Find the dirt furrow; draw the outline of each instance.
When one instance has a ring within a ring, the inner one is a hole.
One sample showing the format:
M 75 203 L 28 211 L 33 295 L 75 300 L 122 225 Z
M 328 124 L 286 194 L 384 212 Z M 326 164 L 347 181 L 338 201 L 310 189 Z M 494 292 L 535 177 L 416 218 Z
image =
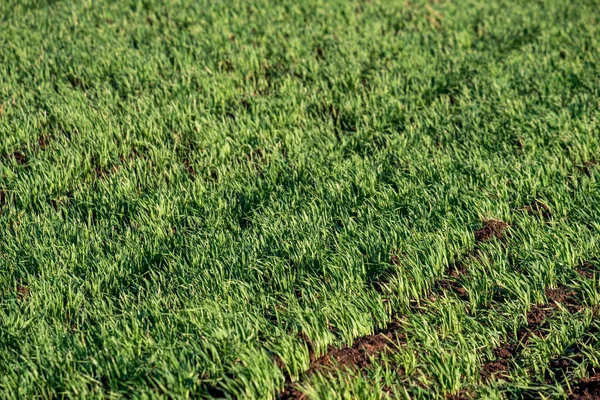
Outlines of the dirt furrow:
M 506 378 L 513 367 L 518 361 L 518 357 L 527 346 L 532 337 L 545 337 L 549 322 L 552 317 L 557 311 L 561 305 L 572 313 L 579 311 L 584 307 L 578 302 L 578 292 L 562 285 L 556 288 L 546 290 L 546 296 L 548 299 L 548 303 L 541 305 L 533 305 L 526 315 L 527 324 L 519 329 L 515 334 L 510 334 L 504 342 L 492 351 L 497 358 L 484 364 L 480 372 L 481 377 L 485 381 L 495 378 Z
M 304 399 L 305 395 L 296 388 L 300 383 L 315 372 L 339 369 L 339 368 L 362 369 L 368 367 L 373 359 L 406 343 L 406 337 L 397 318 L 383 331 L 370 335 L 357 338 L 351 347 L 345 346 L 338 348 L 331 346 L 325 354 L 320 357 L 316 358 L 309 341 L 305 339 L 308 345 L 311 361 L 309 369 L 304 373 L 300 382 L 293 383 L 288 379 L 284 389 L 277 398 L 283 400 Z M 476 248 L 460 257 L 446 270 L 445 277 L 438 279 L 434 284 L 431 292 L 450 291 L 457 293 L 459 298 L 468 302 L 468 292 L 455 280 L 461 275 L 468 275 L 467 271 L 463 264 L 468 257 L 477 256 L 480 250 L 476 245 Z M 494 239 L 502 240 L 504 231 L 509 226 L 503 221 L 491 219 L 484 222 L 484 227 L 474 232 L 477 245 L 484 242 Z M 281 369 L 285 367 L 277 357 L 276 362 Z M 392 256 L 391 263 L 398 263 L 397 256 Z
M 303 380 L 315 373 L 324 371 L 344 368 L 353 369 L 364 369 L 371 365 L 372 360 L 406 343 L 406 337 L 399 322 L 393 321 L 385 330 L 369 335 L 357 338 L 350 347 L 345 345 L 340 348 L 330 346 L 327 353 L 317 358 L 315 354 L 306 338 L 311 360 L 309 369 L 303 375 Z M 277 398 L 282 400 L 305 399 L 305 395 L 301 391 L 297 389 L 298 382 L 293 384 L 289 379 L 283 391 Z

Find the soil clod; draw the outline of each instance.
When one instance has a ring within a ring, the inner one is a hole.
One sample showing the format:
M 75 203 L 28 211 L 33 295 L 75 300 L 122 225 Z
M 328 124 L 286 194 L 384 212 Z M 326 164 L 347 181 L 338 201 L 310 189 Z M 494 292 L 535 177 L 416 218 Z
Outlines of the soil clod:
M 312 367 L 313 370 L 334 365 L 341 366 L 364 368 L 370 365 L 370 357 L 379 353 L 385 352 L 392 343 L 393 335 L 390 331 L 389 333 L 372 335 L 359 338 L 355 341 L 352 347 L 344 346 L 340 349 L 330 349 L 330 351 L 315 361 Z
M 340 348 L 330 346 L 327 353 L 315 359 L 314 351 L 308 339 L 304 333 L 300 333 L 300 337 L 306 342 L 309 350 L 310 360 L 310 368 L 305 372 L 305 376 L 310 376 L 316 372 L 331 369 L 347 368 L 352 369 L 356 368 L 361 369 L 368 367 L 371 363 L 371 359 L 383 354 L 387 351 L 392 351 L 393 347 L 405 342 L 406 339 L 404 334 L 401 330 L 401 325 L 397 322 L 392 322 L 384 331 L 370 335 L 357 338 L 351 347 L 345 345 Z M 294 384 L 288 382 L 278 398 L 283 400 L 300 399 L 306 398 L 306 396 L 296 388 Z
M 584 263 L 577 267 L 576 270 L 581 276 L 587 279 L 593 279 L 597 272 L 598 268 L 591 263 L 589 262 L 584 262 Z
M 492 219 L 485 221 L 484 227 L 474 232 L 475 240 L 479 243 L 488 241 L 494 238 L 502 239 L 504 230 L 508 227 L 508 224 L 499 220 Z
M 582 307 L 579 301 L 578 296 L 578 292 L 565 286 L 560 286 L 553 289 L 549 289 L 545 292 L 548 299 L 552 306 L 554 306 L 558 303 L 562 304 L 565 307 L 572 313 L 579 311 Z
M 573 390 L 569 396 L 569 399 L 576 400 L 600 400 L 600 374 L 596 374 L 596 375 L 589 378 L 581 379 L 577 384 L 573 386 Z
M 21 285 L 20 284 L 17 288 L 17 296 L 18 300 L 22 301 L 26 299 L 29 295 L 30 294 L 30 290 L 28 287 Z
M 527 327 L 524 327 L 517 332 L 517 336 L 518 340 L 525 344 L 527 343 L 532 336 L 538 336 L 542 335 L 543 331 L 547 326 L 547 321 L 553 313 L 553 308 L 550 308 L 542 306 L 533 306 L 527 314 Z
M 493 350 L 494 355 L 496 356 L 496 360 L 490 361 L 483 366 L 480 374 L 483 379 L 487 380 L 493 376 L 500 377 L 507 376 L 511 366 L 510 361 L 517 353 L 517 346 L 509 343 L 506 343 Z

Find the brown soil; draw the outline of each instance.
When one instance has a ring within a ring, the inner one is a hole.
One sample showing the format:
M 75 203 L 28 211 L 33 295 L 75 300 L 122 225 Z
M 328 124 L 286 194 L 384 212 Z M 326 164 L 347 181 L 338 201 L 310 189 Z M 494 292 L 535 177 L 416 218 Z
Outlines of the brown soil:
M 40 150 L 44 150 L 48 145 L 49 141 L 53 138 L 51 137 L 53 136 L 45 134 L 47 135 L 40 136 L 40 137 L 38 140 L 38 145 Z
M 517 355 L 517 346 L 509 343 L 504 343 L 493 351 L 496 359 L 485 364 L 482 368 L 480 374 L 483 379 L 486 380 L 493 376 L 500 377 L 508 376 L 508 372 L 511 366 L 511 359 Z
M 388 351 L 393 351 L 393 347 L 405 342 L 405 336 L 399 323 L 394 322 L 389 325 L 385 331 L 361 337 L 356 339 L 351 347 L 345 345 L 340 348 L 330 346 L 327 353 L 318 358 L 315 358 L 313 349 L 305 335 L 301 335 L 307 343 L 311 361 L 309 369 L 304 373 L 305 377 L 313 374 L 318 371 L 322 371 L 340 368 L 359 369 L 363 369 L 367 367 L 371 364 L 371 359 Z M 304 399 L 305 395 L 296 388 L 296 385 L 288 381 L 283 391 L 277 398 L 286 400 L 297 399 Z M 282 361 L 276 357 L 276 362 L 280 368 L 285 367 L 279 363 Z
M 30 293 L 30 289 L 27 287 L 20 285 L 17 288 L 17 297 L 20 301 L 24 300 L 28 297 Z
M 577 384 L 573 386 L 573 390 L 569 396 L 569 399 L 578 400 L 600 400 L 600 374 L 596 374 L 596 375 L 589 378 L 581 379 Z
M 446 400 L 467 400 L 476 398 L 476 397 L 475 393 L 471 390 L 463 390 L 458 393 L 454 394 L 450 394 L 446 396 Z
M 520 329 L 517 333 L 517 339 L 524 344 L 526 344 L 532 336 L 542 336 L 544 330 L 547 326 L 547 321 L 552 315 L 555 307 L 550 308 L 543 306 L 533 306 L 527 314 L 527 326 Z
M 547 373 L 546 378 L 546 382 L 550 384 L 556 382 L 565 383 L 569 378 L 574 369 L 583 362 L 583 359 L 581 343 L 577 342 L 565 348 L 560 356 L 550 361 L 548 366 L 551 373 Z M 584 344 L 590 346 L 597 347 L 597 343 L 596 336 L 600 330 L 597 325 L 590 325 L 581 339 Z M 594 374 L 594 371 L 588 366 L 588 374 Z M 570 386 L 575 387 L 572 383 Z
M 455 263 L 453 266 L 447 269 L 447 274 L 452 277 L 457 278 L 461 276 L 465 276 L 469 274 L 468 270 L 463 263 Z
M 459 281 L 452 279 L 440 279 L 436 286 L 444 292 L 454 292 L 461 300 L 465 301 L 469 301 L 469 293 L 462 285 Z
M 595 274 L 597 274 L 598 270 L 598 268 L 591 263 L 589 262 L 584 262 L 584 263 L 577 267 L 576 270 L 580 275 L 587 279 L 593 279 Z
M 284 390 L 284 391 L 280 393 L 277 397 L 277 399 L 282 400 L 305 400 L 309 398 L 303 393 L 296 388 L 290 385 L 287 385 Z
M 563 303 L 569 303 L 573 302 L 577 295 L 577 292 L 568 288 L 564 286 L 560 286 L 553 289 L 549 289 L 545 292 L 548 299 L 554 302 Z
M 588 176 L 591 175 L 592 170 L 599 164 L 598 161 L 594 160 L 584 162 L 582 165 L 578 165 L 577 168 L 582 171 L 586 173 Z
M 506 376 L 511 367 L 511 360 L 515 358 L 527 344 L 532 336 L 543 336 L 549 319 L 554 313 L 558 307 L 558 302 L 564 306 L 572 313 L 580 310 L 581 306 L 577 301 L 577 292 L 564 286 L 560 286 L 554 289 L 547 289 L 546 294 L 549 304 L 539 306 L 534 304 L 526 315 L 527 325 L 518 330 L 515 337 L 509 336 L 508 341 L 493 351 L 496 359 L 485 364 L 480 373 L 483 379 L 487 380 L 492 376 Z
M 463 263 L 463 260 L 471 256 L 475 256 L 476 257 L 479 250 L 476 249 L 466 254 L 458 257 L 446 270 L 444 275 L 449 278 L 444 277 L 437 280 L 435 284 L 435 291 L 444 293 L 447 292 L 452 292 L 456 293 L 458 297 L 464 301 L 469 301 L 469 293 L 463 286 L 460 281 L 461 277 L 469 275 L 469 271 Z
M 488 241 L 494 238 L 502 239 L 504 230 L 508 227 L 508 224 L 499 220 L 491 219 L 487 220 L 482 228 L 474 232 L 475 240 L 479 243 Z
M 285 365 L 281 359 L 278 355 L 274 355 L 274 359 L 276 364 L 278 368 L 283 369 L 285 369 Z
M 574 313 L 580 311 L 582 307 L 578 298 L 578 293 L 576 290 L 570 289 L 564 286 L 560 286 L 554 289 L 549 289 L 546 291 L 546 295 L 552 306 L 556 306 L 556 303 L 561 303 L 565 307 L 571 312 Z
M 547 220 L 552 218 L 552 213 L 549 207 L 545 204 L 536 199 L 531 203 L 522 208 L 529 214 L 535 216 L 540 214 L 542 218 Z
M 340 349 L 330 348 L 329 352 L 317 359 L 311 366 L 312 370 L 324 369 L 331 366 L 346 367 L 357 367 L 361 369 L 369 366 L 371 356 L 385 352 L 391 345 L 397 339 L 391 331 L 386 334 L 371 335 L 359 338 L 355 341 L 352 347 L 344 346 Z
M 578 299 L 578 292 L 563 285 L 561 285 L 556 288 L 546 290 L 546 296 L 549 300 L 548 304 L 540 306 L 533 306 L 527 315 L 527 329 L 520 329 L 517 335 L 519 339 L 526 343 L 529 338 L 534 335 L 538 336 L 542 334 L 545 327 L 546 327 L 547 321 L 558 308 L 559 303 L 566 308 L 569 312 L 574 313 L 580 311 L 582 307 Z
M 9 159 L 14 159 L 18 165 L 23 165 L 27 163 L 27 157 L 20 151 L 16 151 L 8 156 L 6 157 Z

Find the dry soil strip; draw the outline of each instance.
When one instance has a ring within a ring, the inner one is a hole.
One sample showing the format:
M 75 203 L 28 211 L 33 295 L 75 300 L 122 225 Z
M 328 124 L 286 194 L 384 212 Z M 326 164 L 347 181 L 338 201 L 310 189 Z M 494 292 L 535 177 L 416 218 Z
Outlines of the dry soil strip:
M 320 357 L 316 358 L 312 349 L 308 341 L 310 357 L 311 361 L 309 369 L 303 374 L 304 378 L 308 377 L 317 372 L 344 368 L 355 369 L 353 368 L 363 369 L 368 367 L 371 363 L 372 358 L 382 354 L 406 343 L 406 339 L 399 322 L 393 322 L 383 331 L 370 335 L 360 337 L 356 339 L 351 347 L 345 345 L 340 349 L 330 346 L 328 352 Z M 296 388 L 298 383 L 292 383 L 289 379 L 282 393 L 279 394 L 278 399 L 285 400 L 306 399 L 306 396 Z
M 481 377 L 484 381 L 488 381 L 494 378 L 504 378 L 508 377 L 511 370 L 519 355 L 526 347 L 529 341 L 533 337 L 545 337 L 545 331 L 549 319 L 553 316 L 558 309 L 560 304 L 572 313 L 580 311 L 583 307 L 577 300 L 577 292 L 564 286 L 560 286 L 554 289 L 548 289 L 546 293 L 549 303 L 542 305 L 533 305 L 526 315 L 527 325 L 520 328 L 515 334 L 511 334 L 503 343 L 493 351 L 496 359 L 484 364 L 480 372 Z
M 366 368 L 371 364 L 371 360 L 406 343 L 406 338 L 401 326 L 396 319 L 383 331 L 378 333 L 357 338 L 351 347 L 345 346 L 339 349 L 330 346 L 327 353 L 318 358 L 315 357 L 309 341 L 305 338 L 308 346 L 311 360 L 309 369 L 303 374 L 303 378 L 299 382 L 293 383 L 288 379 L 283 391 L 276 397 L 281 400 L 302 400 L 307 398 L 297 387 L 303 380 L 316 372 L 343 368 L 358 369 Z M 504 231 L 508 226 L 505 222 L 491 219 L 486 221 L 481 229 L 474 232 L 475 239 L 478 244 L 494 239 L 502 240 Z M 450 290 L 456 292 L 463 301 L 468 301 L 468 293 L 456 281 L 445 278 L 436 280 L 433 291 Z M 467 253 L 446 270 L 446 274 L 455 278 L 460 274 L 468 274 L 462 263 L 467 257 L 476 256 L 479 251 L 479 247 L 472 251 Z M 276 362 L 280 368 L 285 369 L 280 360 L 276 357 Z
M 550 361 L 548 366 L 552 374 L 546 375 L 546 382 L 550 384 L 557 382 L 565 386 L 568 380 L 571 372 L 583 361 L 582 350 L 581 346 L 577 343 L 565 348 L 562 355 Z M 600 373 L 591 369 L 588 372 L 590 377 L 577 380 L 570 382 L 568 386 L 572 391 L 569 395 L 569 399 L 577 400 L 588 399 L 595 399 L 600 400 Z M 586 345 L 590 345 L 595 348 L 599 348 L 600 342 L 596 336 L 600 333 L 600 327 L 591 324 L 581 338 Z M 585 262 L 575 270 L 585 279 L 596 279 L 598 268 L 593 265 L 589 262 Z M 600 309 L 596 308 L 594 312 L 595 317 L 600 313 Z

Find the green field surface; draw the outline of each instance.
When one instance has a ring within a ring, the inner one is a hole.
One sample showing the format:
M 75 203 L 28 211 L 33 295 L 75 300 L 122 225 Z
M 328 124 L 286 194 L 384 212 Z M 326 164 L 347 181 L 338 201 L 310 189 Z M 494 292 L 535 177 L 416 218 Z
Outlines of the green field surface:
M 592 399 L 600 397 L 600 0 L 167 0 L 0 0 L 0 399 L 410 399 Z

